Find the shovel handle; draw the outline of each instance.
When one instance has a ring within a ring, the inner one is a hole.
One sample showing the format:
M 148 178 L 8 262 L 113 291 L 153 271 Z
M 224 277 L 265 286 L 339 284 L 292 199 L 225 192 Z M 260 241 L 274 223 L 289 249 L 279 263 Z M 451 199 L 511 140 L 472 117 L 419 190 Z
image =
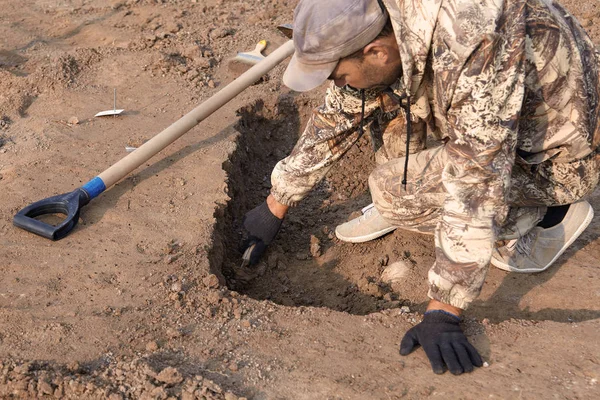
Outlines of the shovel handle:
M 73 192 L 51 197 L 32 204 L 19 211 L 13 218 L 14 225 L 33 233 L 54 240 L 62 239 L 74 228 L 78 221 L 80 209 L 100 194 L 162 150 L 258 80 L 294 52 L 293 40 L 289 40 L 273 52 L 225 87 L 181 118 L 128 155 Z M 65 220 L 55 226 L 34 218 L 45 214 L 62 214 L 66 216 Z
M 280 63 L 294 52 L 293 40 L 289 40 L 265 58 L 204 102 L 138 148 L 103 172 L 98 175 L 107 189 L 153 156 L 173 142 L 247 88 Z

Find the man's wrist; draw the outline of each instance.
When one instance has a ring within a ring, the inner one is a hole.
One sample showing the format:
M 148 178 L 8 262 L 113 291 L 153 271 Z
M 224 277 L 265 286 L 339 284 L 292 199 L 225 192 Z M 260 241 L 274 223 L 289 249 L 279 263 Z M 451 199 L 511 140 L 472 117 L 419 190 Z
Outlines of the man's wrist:
M 459 318 L 462 313 L 462 309 L 453 306 L 448 304 L 437 301 L 438 300 L 431 299 L 429 303 L 426 311 L 441 310 L 457 316 L 458 316 Z
M 269 209 L 273 215 L 280 219 L 284 219 L 285 216 L 289 208 L 289 206 L 283 204 L 278 202 L 271 193 L 269 195 L 266 200 Z

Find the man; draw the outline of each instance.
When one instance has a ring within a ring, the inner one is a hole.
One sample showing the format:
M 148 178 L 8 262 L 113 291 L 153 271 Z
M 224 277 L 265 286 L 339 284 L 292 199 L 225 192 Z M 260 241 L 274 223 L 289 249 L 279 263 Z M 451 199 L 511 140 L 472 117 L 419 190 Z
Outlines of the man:
M 274 238 L 289 207 L 301 200 L 368 127 L 375 139 L 377 167 L 368 179 L 374 205 L 362 216 L 335 228 L 340 240 L 357 243 L 374 239 L 399 228 L 435 235 L 436 260 L 429 273 L 429 304 L 422 322 L 406 332 L 399 350 L 404 356 L 421 344 L 436 374 L 448 369 L 454 374 L 471 371 L 483 361 L 459 328 L 460 315 L 479 294 L 490 263 L 508 271 L 535 272 L 546 270 L 585 229 L 594 215 L 590 204 L 583 200 L 598 184 L 600 167 L 597 154 L 599 105 L 598 64 L 593 45 L 578 23 L 558 4 L 549 0 L 301 0 L 294 13 L 294 40 L 296 51 L 284 75 L 284 84 L 296 91 L 311 90 L 330 78 L 333 82 L 326 94 L 324 105 L 316 109 L 292 153 L 276 165 L 272 174 L 272 191 L 264 203 L 248 213 L 244 222 L 251 244 L 246 253 L 254 263 Z M 425 150 L 425 139 L 428 132 L 443 144 Z

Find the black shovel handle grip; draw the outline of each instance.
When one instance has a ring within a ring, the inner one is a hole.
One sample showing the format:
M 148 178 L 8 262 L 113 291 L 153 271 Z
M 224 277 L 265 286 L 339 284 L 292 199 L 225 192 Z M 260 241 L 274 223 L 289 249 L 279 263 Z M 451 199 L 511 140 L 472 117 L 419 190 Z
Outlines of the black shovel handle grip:
M 47 198 L 34 203 L 24 208 L 15 215 L 13 219 L 13 224 L 18 227 L 43 237 L 53 240 L 58 240 L 66 236 L 77 224 L 81 207 L 85 206 L 92 198 L 84 188 L 78 188 L 75 191 Z M 55 214 L 58 213 L 67 216 L 61 223 L 55 226 L 36 219 L 35 217 L 48 214 Z

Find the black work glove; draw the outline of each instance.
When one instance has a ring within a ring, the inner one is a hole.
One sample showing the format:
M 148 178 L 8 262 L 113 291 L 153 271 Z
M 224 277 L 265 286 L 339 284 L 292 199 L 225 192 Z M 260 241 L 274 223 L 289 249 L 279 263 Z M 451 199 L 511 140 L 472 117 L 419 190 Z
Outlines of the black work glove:
M 246 233 L 246 237 L 242 243 L 242 251 L 244 251 L 254 244 L 254 247 L 250 255 L 249 264 L 253 265 L 257 263 L 269 244 L 270 244 L 277 234 L 282 223 L 282 220 L 273 215 L 269 209 L 266 201 L 260 205 L 246 213 L 243 219 L 243 223 Z
M 422 321 L 407 332 L 401 342 L 400 349 L 400 355 L 409 355 L 418 345 L 422 346 L 431 364 L 434 373 L 441 374 L 445 372 L 445 366 L 455 375 L 473 371 L 474 366 L 481 367 L 484 363 L 474 346 L 470 344 L 459 326 L 460 318 L 454 315 L 441 310 L 433 310 L 425 313 Z

